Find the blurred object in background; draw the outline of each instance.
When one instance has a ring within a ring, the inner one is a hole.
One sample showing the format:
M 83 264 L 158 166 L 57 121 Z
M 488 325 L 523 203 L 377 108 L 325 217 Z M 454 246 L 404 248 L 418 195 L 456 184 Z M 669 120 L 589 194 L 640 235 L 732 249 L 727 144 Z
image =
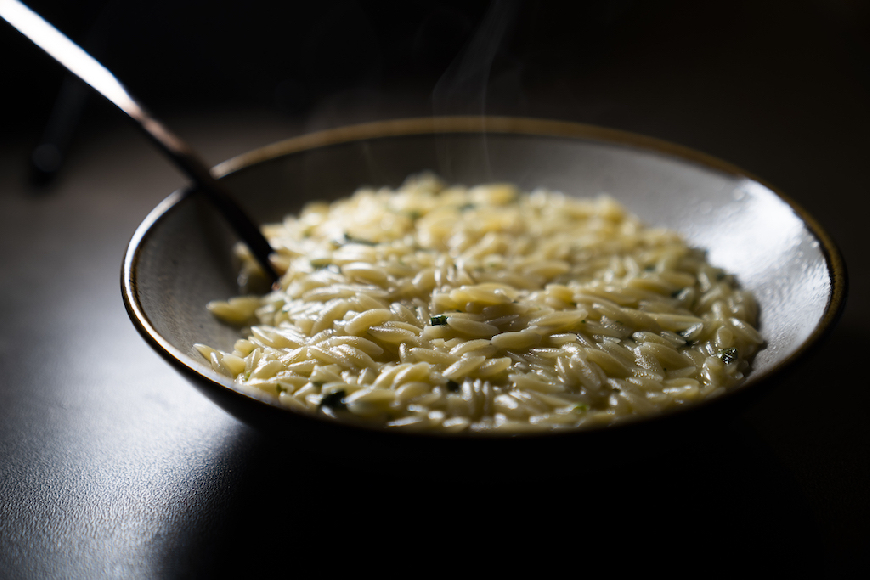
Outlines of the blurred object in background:
M 454 95 L 453 112 L 550 117 L 605 124 L 619 118 L 628 128 L 642 132 L 666 116 L 675 114 L 673 133 L 660 136 L 698 146 L 698 134 L 711 129 L 695 122 L 707 107 L 721 107 L 723 131 L 734 126 L 729 110 L 740 106 L 742 118 L 767 117 L 770 108 L 782 119 L 798 115 L 803 104 L 773 103 L 768 89 L 749 94 L 753 83 L 799 84 L 800 76 L 825 54 L 843 54 L 842 72 L 870 85 L 870 7 L 861 0 L 768 0 L 701 3 L 679 0 L 583 2 L 488 2 L 481 0 L 325 0 L 316 3 L 230 2 L 222 0 L 82 1 L 32 0 L 27 4 L 103 61 L 159 117 L 205 111 L 255 109 L 286 117 L 313 119 L 312 129 L 330 124 L 337 111 L 355 111 L 357 117 L 378 117 L 378 104 L 386 99 L 404 100 L 409 114 L 435 114 L 446 82 L 458 82 L 456 71 L 477 75 L 468 86 L 479 88 L 463 111 L 462 95 Z M 61 68 L 12 31 L 2 30 L 0 44 L 4 57 L 2 72 L 15 113 L 4 118 L 3 132 L 59 143 L 60 155 L 80 127 L 117 119 L 108 106 L 83 106 L 81 96 L 65 82 Z M 59 155 L 45 148 L 42 161 L 48 176 Z M 498 22 L 497 39 L 485 25 L 487 17 Z M 762 68 L 771 79 L 757 77 Z
M 94 52 L 99 43 L 101 60 L 141 99 L 156 109 L 172 112 L 222 106 L 260 106 L 291 115 L 302 115 L 324 97 L 342 91 L 366 89 L 386 91 L 395 86 L 412 86 L 430 90 L 472 39 L 488 11 L 497 16 L 502 12 L 502 5 L 479 0 L 418 2 L 328 0 L 316 3 L 238 2 L 186 0 L 133 3 L 110 0 L 91 0 L 74 4 L 34 0 L 27 4 L 81 45 Z M 570 3 L 567 10 L 558 3 L 513 2 L 517 7 L 506 25 L 510 30 L 495 48 L 493 75 L 515 72 L 518 65 L 543 75 L 567 64 L 576 73 L 608 45 L 603 40 L 634 3 L 624 0 L 602 3 Z M 16 102 L 34 116 L 19 116 L 10 121 L 16 126 L 30 129 L 40 114 L 47 115 L 64 76 L 57 65 L 6 30 L 0 37 L 3 53 L 16 55 L 3 64 L 6 79 L 30 79 Z
M 858 64 L 866 61 L 870 44 L 870 7 L 860 0 L 732 1 L 700 4 L 683 0 L 583 2 L 399 1 L 324 0 L 316 3 L 239 2 L 192 0 L 153 0 L 147 3 L 112 0 L 84 0 L 74 3 L 45 0 L 32 0 L 27 4 L 77 42 L 96 52 L 95 43 L 102 47 L 100 58 L 145 102 L 170 111 L 229 105 L 267 107 L 292 115 L 303 114 L 326 95 L 353 89 L 387 90 L 394 85 L 410 85 L 432 88 L 474 37 L 488 12 L 497 18 L 509 12 L 504 35 L 494 48 L 491 81 L 504 85 L 504 102 L 531 86 L 540 88 L 579 81 L 604 68 L 629 51 L 640 60 L 656 50 L 637 52 L 641 46 L 666 47 L 684 55 L 672 64 L 681 65 L 712 43 L 733 44 L 735 49 L 747 39 L 741 35 L 755 23 L 791 28 L 818 24 L 819 29 L 833 30 Z M 3 61 L 5 79 L 28 79 L 27 97 L 16 98 L 28 111 L 48 113 L 63 76 L 58 66 L 6 30 L 0 36 L 0 49 L 14 56 Z M 10 120 L 16 126 L 29 125 L 26 116 Z
M 57 96 L 48 116 L 41 138 L 34 147 L 30 160 L 32 181 L 38 185 L 47 185 L 62 168 L 82 119 L 86 105 L 92 94 L 91 90 L 74 75 L 58 69 L 63 76 Z M 108 38 L 113 27 L 118 3 L 104 0 L 84 11 L 88 18 L 79 18 L 87 30 L 81 35 L 81 46 L 98 60 L 104 59 Z

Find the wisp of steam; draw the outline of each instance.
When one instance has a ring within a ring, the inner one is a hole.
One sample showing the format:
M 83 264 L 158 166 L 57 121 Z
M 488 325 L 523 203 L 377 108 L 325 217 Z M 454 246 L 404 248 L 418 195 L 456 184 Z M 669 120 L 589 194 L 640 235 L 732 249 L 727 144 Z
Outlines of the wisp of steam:
M 433 113 L 436 117 L 449 116 L 479 116 L 484 119 L 486 114 L 487 89 L 493 63 L 503 43 L 503 39 L 514 23 L 519 5 L 519 0 L 495 0 L 490 5 L 480 25 L 469 42 L 451 63 L 435 85 L 432 94 Z M 491 173 L 486 136 L 484 132 L 480 142 L 481 161 L 485 164 L 487 174 Z M 448 147 L 442 147 L 439 153 L 440 163 L 445 173 L 450 169 L 452 156 Z

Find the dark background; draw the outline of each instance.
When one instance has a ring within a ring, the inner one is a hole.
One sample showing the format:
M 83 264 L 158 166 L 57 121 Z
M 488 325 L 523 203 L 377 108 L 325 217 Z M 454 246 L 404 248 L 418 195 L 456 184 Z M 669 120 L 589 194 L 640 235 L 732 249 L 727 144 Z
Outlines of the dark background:
M 148 210 L 185 181 L 106 102 L 67 82 L 61 68 L 4 23 L 0 28 L 0 72 L 5 104 L 0 125 L 0 485 L 0 574 L 1 578 L 214 577 L 227 571 L 249 574 L 276 565 L 293 574 L 309 563 L 327 572 L 346 564 L 386 574 L 405 561 L 450 572 L 472 565 L 479 572 L 531 564 L 540 576 L 568 567 L 579 574 L 599 565 L 617 574 L 629 565 L 664 571 L 684 567 L 696 574 L 755 570 L 826 577 L 866 576 L 870 537 L 868 383 L 864 369 L 869 318 L 866 232 L 870 115 L 870 4 L 856 0 L 692 2 L 680 0 L 588 2 L 238 2 L 185 0 L 138 2 L 33 2 L 31 6 L 99 58 L 154 112 L 215 162 L 269 142 L 318 129 L 377 119 L 438 114 L 498 114 L 565 119 L 630 130 L 687 145 L 731 162 L 773 184 L 815 215 L 841 248 L 850 271 L 850 298 L 839 326 L 791 378 L 697 449 L 656 463 L 581 471 L 582 456 L 526 469 L 514 477 L 413 477 L 399 473 L 340 473 L 327 460 L 295 462 L 291 442 L 275 441 L 228 416 L 188 385 L 142 341 L 124 314 L 117 279 L 125 244 Z M 43 154 L 39 172 L 32 169 L 30 155 L 47 134 L 60 147 L 62 165 Z

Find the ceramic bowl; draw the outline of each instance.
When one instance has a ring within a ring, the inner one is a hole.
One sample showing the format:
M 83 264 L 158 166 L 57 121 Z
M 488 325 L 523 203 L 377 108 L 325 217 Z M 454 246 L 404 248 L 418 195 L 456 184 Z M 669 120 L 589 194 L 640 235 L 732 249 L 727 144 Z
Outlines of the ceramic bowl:
M 683 147 L 642 136 L 593 126 L 553 121 L 506 118 L 426 118 L 373 123 L 325 131 L 270 145 L 221 164 L 216 171 L 258 223 L 276 222 L 311 200 L 330 200 L 349 195 L 361 185 L 398 187 L 408 175 L 431 170 L 451 183 L 511 182 L 526 190 L 539 186 L 583 197 L 609 193 L 650 225 L 676 229 L 692 244 L 707 249 L 711 262 L 735 274 L 741 285 L 754 293 L 760 305 L 760 328 L 767 342 L 755 359 L 749 379 L 727 395 L 659 415 L 604 428 L 529 435 L 441 435 L 389 431 L 381 427 L 349 425 L 280 408 L 267 399 L 241 393 L 233 381 L 214 372 L 193 347 L 195 342 L 230 351 L 239 331 L 219 322 L 205 308 L 209 301 L 238 295 L 237 268 L 231 249 L 237 239 L 201 198 L 180 190 L 167 198 L 147 216 L 129 243 L 122 270 L 122 291 L 131 320 L 151 345 L 218 403 L 251 425 L 292 439 L 296 448 L 341 449 L 347 456 L 416 457 L 485 457 L 494 462 L 549 452 L 628 457 L 627 450 L 672 444 L 712 417 L 727 417 L 780 378 L 830 330 L 844 307 L 846 269 L 834 244 L 812 217 L 776 189 L 727 163 Z

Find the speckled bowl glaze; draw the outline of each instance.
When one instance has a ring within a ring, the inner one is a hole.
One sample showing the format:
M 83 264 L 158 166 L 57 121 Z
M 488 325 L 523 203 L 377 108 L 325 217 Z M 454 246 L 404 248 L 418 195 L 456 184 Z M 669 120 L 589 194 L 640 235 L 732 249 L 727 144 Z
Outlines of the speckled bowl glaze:
M 707 248 L 711 262 L 735 274 L 742 285 L 754 293 L 761 306 L 760 328 L 767 342 L 754 361 L 751 375 L 742 385 L 723 397 L 605 428 L 518 435 L 446 435 L 389 431 L 377 426 L 349 424 L 302 414 L 273 405 L 269 400 L 240 393 L 233 381 L 214 372 L 192 347 L 199 342 L 230 351 L 239 331 L 218 322 L 204 307 L 209 301 L 238 295 L 237 268 L 230 250 L 237 239 L 200 197 L 181 191 L 169 196 L 147 216 L 130 241 L 122 268 L 122 292 L 132 321 L 148 342 L 206 393 L 233 414 L 255 426 L 288 437 L 288 449 L 341 449 L 345 456 L 386 461 L 411 457 L 425 458 L 425 465 L 465 458 L 478 465 L 538 459 L 550 453 L 584 453 L 586 457 L 631 457 L 634 450 L 673 445 L 715 417 L 729 417 L 791 369 L 834 325 L 845 302 L 846 270 L 837 248 L 813 218 L 778 191 L 736 167 L 687 148 L 625 132 L 566 122 L 511 118 L 430 118 L 387 121 L 324 131 L 270 145 L 221 164 L 216 170 L 258 223 L 274 222 L 312 200 L 330 200 L 349 195 L 361 185 L 398 187 L 409 174 L 432 170 L 451 183 L 513 182 L 526 191 L 540 186 L 578 196 L 612 195 L 649 224 L 678 230 L 694 245 Z

